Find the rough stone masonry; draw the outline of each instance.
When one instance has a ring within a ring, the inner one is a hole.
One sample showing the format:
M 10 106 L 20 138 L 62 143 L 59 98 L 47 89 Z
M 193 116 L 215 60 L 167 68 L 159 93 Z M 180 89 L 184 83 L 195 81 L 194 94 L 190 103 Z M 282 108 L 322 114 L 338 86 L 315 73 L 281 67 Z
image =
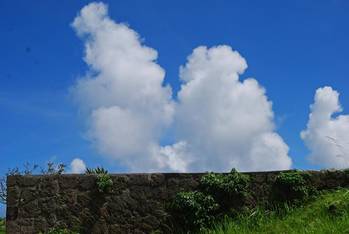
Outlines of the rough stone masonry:
M 198 186 L 202 173 L 155 173 L 153 174 L 112 174 L 113 187 L 111 192 L 105 194 L 98 192 L 95 175 L 72 175 L 68 174 L 58 175 L 9 176 L 7 179 L 8 195 L 6 218 L 6 229 L 9 234 L 16 233 L 27 234 L 44 232 L 53 227 L 65 227 L 72 230 L 77 229 L 82 233 L 150 233 L 156 231 L 160 233 L 170 233 L 174 231 L 176 225 L 168 223 L 169 215 L 166 211 L 166 206 L 179 191 L 188 191 L 193 190 Z M 250 172 L 252 196 L 256 203 L 262 203 L 268 200 L 271 191 L 271 187 L 279 171 L 272 172 Z M 312 175 L 312 184 L 319 189 L 333 189 L 339 187 L 349 187 L 349 175 L 343 171 L 309 171 Z

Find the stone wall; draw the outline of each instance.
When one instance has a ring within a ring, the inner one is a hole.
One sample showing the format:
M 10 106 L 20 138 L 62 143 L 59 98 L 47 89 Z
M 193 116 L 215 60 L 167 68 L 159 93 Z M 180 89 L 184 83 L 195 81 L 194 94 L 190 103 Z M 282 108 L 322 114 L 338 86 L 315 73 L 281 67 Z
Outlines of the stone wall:
M 46 232 L 49 228 L 58 226 L 72 229 L 78 229 L 82 233 L 150 233 L 157 230 L 161 233 L 171 233 L 176 228 L 169 221 L 169 216 L 166 212 L 166 206 L 177 192 L 193 190 L 198 186 L 200 178 L 203 174 L 157 173 L 159 174 L 115 174 L 111 175 L 113 182 L 112 192 L 105 194 L 98 192 L 96 184 L 96 175 L 58 175 L 8 176 L 7 181 L 8 190 L 7 217 L 7 233 L 33 233 Z M 256 172 L 249 173 L 251 180 L 251 189 L 253 197 L 255 203 L 262 203 L 268 201 L 273 183 L 280 172 Z M 312 184 L 319 189 L 330 189 L 349 186 L 349 176 L 343 171 L 311 171 Z

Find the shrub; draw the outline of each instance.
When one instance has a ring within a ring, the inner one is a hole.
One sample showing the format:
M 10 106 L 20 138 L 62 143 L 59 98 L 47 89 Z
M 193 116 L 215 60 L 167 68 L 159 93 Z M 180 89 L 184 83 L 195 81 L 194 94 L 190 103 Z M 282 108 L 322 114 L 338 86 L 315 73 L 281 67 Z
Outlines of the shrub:
M 248 190 L 249 184 L 249 176 L 243 174 L 238 172 L 233 168 L 229 174 L 222 174 L 210 173 L 202 177 L 200 183 L 200 187 L 204 193 L 211 195 L 215 199 L 217 203 L 219 203 L 222 210 L 225 211 L 233 209 L 234 210 L 241 208 L 245 203 L 246 199 L 249 194 Z
M 206 195 L 201 192 L 196 191 L 192 192 L 181 192 L 176 195 L 170 207 L 174 218 L 181 228 L 185 230 L 191 230 L 193 231 L 198 230 L 202 230 L 210 226 L 213 222 L 219 206 L 215 201 L 212 196 Z
M 283 172 L 278 175 L 273 186 L 273 193 L 274 197 L 273 198 L 277 203 L 284 202 L 289 204 L 294 203 L 298 203 L 307 199 L 315 192 L 314 188 L 309 185 L 307 181 L 311 176 L 307 173 L 296 171 L 289 172 Z
M 189 231 L 202 230 L 210 226 L 215 219 L 227 214 L 232 214 L 232 211 L 241 211 L 249 194 L 248 192 L 249 182 L 249 176 L 239 173 L 233 168 L 230 173 L 226 174 L 209 173 L 201 177 L 199 188 L 200 191 L 188 192 L 181 192 L 177 194 L 171 205 L 171 213 L 174 217 L 177 225 Z

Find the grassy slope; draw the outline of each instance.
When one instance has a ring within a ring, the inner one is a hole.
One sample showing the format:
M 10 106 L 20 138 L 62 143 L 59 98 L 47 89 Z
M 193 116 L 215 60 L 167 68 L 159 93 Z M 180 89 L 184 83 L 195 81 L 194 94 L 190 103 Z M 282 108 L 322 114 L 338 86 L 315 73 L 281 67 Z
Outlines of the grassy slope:
M 268 233 L 272 234 L 287 233 L 312 233 L 316 234 L 327 233 L 349 233 L 349 189 L 341 189 L 341 190 L 326 193 L 320 196 L 315 200 L 304 206 L 290 210 L 284 215 L 281 217 L 275 213 L 267 214 L 263 211 L 256 211 L 251 214 L 242 216 L 234 220 L 228 219 L 221 224 L 216 226 L 213 230 L 206 232 L 210 234 L 220 234 L 227 233 L 231 234 L 258 233 Z
M 0 234 L 5 234 L 5 228 L 4 219 L 3 221 L 0 217 Z

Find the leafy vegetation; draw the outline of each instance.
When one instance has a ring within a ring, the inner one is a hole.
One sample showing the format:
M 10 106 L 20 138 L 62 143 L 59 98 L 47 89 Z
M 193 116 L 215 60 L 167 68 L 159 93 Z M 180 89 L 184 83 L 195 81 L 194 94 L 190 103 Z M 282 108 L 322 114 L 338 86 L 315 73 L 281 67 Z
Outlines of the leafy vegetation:
M 108 174 L 108 171 L 102 167 L 98 167 L 96 168 L 87 168 L 85 172 L 85 174 Z
M 272 211 L 268 211 L 264 209 L 256 209 L 245 212 L 234 218 L 227 217 L 221 222 L 215 225 L 215 227 L 211 230 L 207 230 L 202 233 L 211 234 L 241 234 L 266 233 L 271 234 L 286 233 L 290 234 L 307 233 L 349 233 L 349 189 L 340 189 L 340 190 L 329 192 L 325 192 L 312 201 L 304 204 L 299 207 L 291 207 L 286 205 L 281 209 Z
M 4 219 L 0 218 L 0 234 L 5 234 L 5 220 Z
M 103 192 L 104 193 L 109 192 L 112 186 L 113 186 L 113 182 L 109 174 L 105 174 L 104 173 L 100 174 L 97 174 L 97 184 L 99 192 Z
M 109 192 L 112 186 L 113 186 L 113 182 L 109 174 L 108 175 L 108 171 L 101 167 L 94 168 L 96 169 L 88 168 L 86 169 L 85 174 L 93 174 L 97 175 L 97 181 L 98 191 L 104 193 Z
M 238 172 L 233 168 L 229 174 L 225 174 L 209 173 L 203 176 L 200 182 L 200 187 L 205 194 L 211 195 L 220 206 L 222 212 L 227 211 L 236 210 L 241 208 L 249 194 L 248 190 L 249 182 L 249 176 L 243 174 Z
M 289 172 L 284 172 L 277 176 L 275 182 L 273 186 L 273 201 L 281 203 L 285 203 L 289 204 L 300 203 L 308 198 L 315 193 L 315 191 L 312 186 L 308 182 L 310 176 L 308 173 L 300 171 L 293 171 Z
M 176 195 L 172 204 L 171 205 L 171 209 L 174 217 L 179 220 L 181 227 L 185 230 L 202 230 L 206 227 L 213 224 L 216 214 L 218 210 L 219 206 L 215 201 L 212 196 L 208 195 L 198 191 L 192 192 L 181 192 Z
M 194 231 L 203 230 L 211 226 L 215 220 L 225 214 L 232 214 L 242 208 L 245 204 L 245 200 L 248 196 L 249 176 L 240 173 L 233 169 L 230 173 L 226 174 L 209 173 L 201 178 L 199 188 L 200 191 L 188 192 L 179 192 L 170 206 L 170 211 L 179 225 L 187 231 Z

